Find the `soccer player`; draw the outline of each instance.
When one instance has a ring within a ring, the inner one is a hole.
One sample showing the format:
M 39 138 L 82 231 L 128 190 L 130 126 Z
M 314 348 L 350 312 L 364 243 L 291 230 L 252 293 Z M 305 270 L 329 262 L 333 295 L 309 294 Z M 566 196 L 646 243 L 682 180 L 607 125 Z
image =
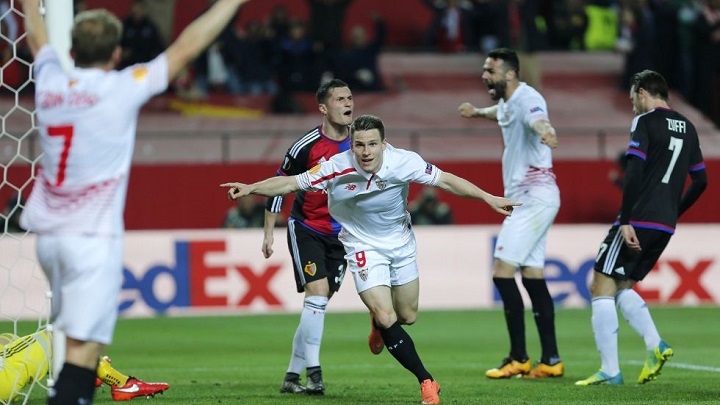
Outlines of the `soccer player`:
M 77 14 L 72 29 L 72 55 L 77 67 L 70 72 L 63 71 L 57 53 L 48 43 L 48 35 L 39 10 L 39 0 L 23 0 L 28 43 L 35 60 L 34 71 L 37 115 L 42 156 L 42 167 L 21 218 L 21 226 L 37 234 L 37 252 L 39 261 L 53 289 L 52 318 L 57 328 L 66 335 L 66 360 L 48 400 L 48 404 L 92 403 L 97 365 L 105 346 L 111 343 L 118 312 L 117 307 L 122 280 L 122 251 L 123 213 L 139 109 L 151 97 L 164 91 L 172 78 L 215 39 L 245 0 L 220 0 L 207 12 L 188 26 L 166 51 L 147 64 L 134 65 L 120 71 L 113 70 L 120 58 L 121 23 L 114 15 L 103 9 L 90 10 Z
M 345 252 L 358 294 L 372 314 L 388 350 L 398 362 L 415 375 L 421 387 L 422 404 L 439 404 L 440 386 L 425 368 L 415 348 L 413 341 L 401 325 L 414 323 L 417 316 L 419 293 L 419 274 L 416 261 L 416 243 L 407 207 L 408 185 L 412 182 L 436 187 L 461 196 L 483 201 L 498 213 L 509 215 L 518 203 L 487 193 L 466 180 L 441 170 L 424 160 L 416 153 L 392 147 L 385 138 L 384 123 L 378 118 L 367 114 L 356 118 L 351 126 L 351 150 L 338 154 L 303 173 L 293 176 L 274 177 L 254 184 L 228 183 L 220 185 L 229 188 L 228 197 L 233 200 L 249 194 L 276 196 L 303 190 L 310 191 L 324 190 L 327 194 L 330 213 L 342 227 L 338 237 L 344 246 Z
M 540 93 L 519 79 L 520 68 L 517 53 L 504 47 L 489 52 L 484 63 L 482 76 L 492 100 L 498 100 L 497 104 L 480 109 L 466 102 L 458 107 L 463 118 L 480 117 L 496 121 L 500 126 L 505 147 L 502 157 L 502 167 L 505 196 L 510 199 L 523 201 L 523 206 L 503 221 L 494 250 L 493 281 L 503 301 L 506 323 L 510 340 L 510 352 L 498 367 L 486 371 L 486 376 L 493 379 L 508 378 L 517 375 L 530 378 L 563 376 L 564 371 L 556 341 L 554 311 L 554 304 L 544 278 L 544 270 L 547 233 L 560 207 L 560 196 L 552 166 L 551 148 L 555 148 L 558 144 L 556 133 L 549 120 L 547 104 Z M 531 365 L 526 349 L 524 305 L 514 276 L 519 267 L 522 278 L 522 283 L 530 298 L 541 344 L 542 354 L 540 360 Z
M 7 333 L 0 335 L 0 352 L 4 353 L 0 367 L 0 401 L 8 402 L 14 401 L 22 390 L 34 380 L 43 379 L 49 372 L 49 360 L 52 354 L 51 340 L 47 331 L 42 330 L 33 334 L 20 337 Z M 95 386 L 100 386 L 104 383 L 111 386 L 111 395 L 114 401 L 123 401 L 142 396 L 149 397 L 165 391 L 170 388 L 167 383 L 156 383 L 146 382 L 124 374 L 111 366 L 109 357 L 105 356 L 100 359 L 97 369 Z
M 323 394 L 325 389 L 320 364 L 320 348 L 322 340 L 326 307 L 334 292 L 339 290 L 346 268 L 343 247 L 337 236 L 341 226 L 329 215 L 327 194 L 320 191 L 301 191 L 296 194 L 287 228 L 287 240 L 293 263 L 297 292 L 306 294 L 299 324 L 293 338 L 291 359 L 283 382 L 280 389 L 280 393 L 296 393 Z M 352 122 L 354 104 L 351 91 L 346 83 L 336 78 L 321 85 L 316 92 L 319 110 L 323 117 L 322 124 L 308 132 L 291 145 L 278 172 L 277 176 L 290 176 L 300 174 L 350 147 L 349 126 Z M 273 231 L 282 206 L 283 196 L 278 196 L 267 200 L 262 251 L 266 259 L 272 255 L 274 242 Z M 303 368 L 307 373 L 307 386 L 300 385 L 299 378 Z
M 626 155 L 627 164 L 625 174 L 622 203 L 618 217 L 600 247 L 596 260 L 591 287 L 592 303 L 592 324 L 596 345 L 601 358 L 600 370 L 585 380 L 577 381 L 575 385 L 622 384 L 623 380 L 619 365 L 617 336 L 619 324 L 616 306 L 620 310 L 631 327 L 643 338 L 647 352 L 647 357 L 637 382 L 641 384 L 654 380 L 660 373 L 662 367 L 673 353 L 673 349 L 660 337 L 646 303 L 632 287 L 651 271 L 674 233 L 678 218 L 697 201 L 707 186 L 707 176 L 696 129 L 688 119 L 668 106 L 668 87 L 661 74 L 646 69 L 634 75 L 631 80 L 630 98 L 635 116 L 631 126 L 631 136 Z M 688 189 L 683 193 L 688 173 L 692 179 Z

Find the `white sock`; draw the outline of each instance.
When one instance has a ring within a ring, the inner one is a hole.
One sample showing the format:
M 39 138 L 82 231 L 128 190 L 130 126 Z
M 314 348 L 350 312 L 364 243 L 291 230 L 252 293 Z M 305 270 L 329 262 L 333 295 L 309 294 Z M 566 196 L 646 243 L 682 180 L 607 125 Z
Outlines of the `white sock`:
M 292 346 L 292 352 L 289 366 L 287 370 L 288 373 L 294 373 L 300 375 L 305 367 L 305 347 L 303 342 L 302 333 L 302 324 L 299 324 L 294 335 Z
M 303 331 L 303 338 L 305 349 L 306 368 L 315 367 L 320 366 L 320 348 L 323 334 L 325 313 L 328 298 L 323 296 L 310 296 L 305 299 L 300 324 Z
M 652 350 L 659 345 L 661 339 L 645 301 L 641 298 L 637 292 L 631 289 L 622 289 L 616 295 L 616 304 L 631 327 L 643 338 L 647 350 Z
M 601 358 L 601 370 L 611 377 L 616 375 L 620 372 L 618 356 L 618 341 L 617 337 L 618 333 L 619 323 L 614 301 L 613 297 L 597 297 L 592 299 L 592 314 L 591 321 L 597 348 Z

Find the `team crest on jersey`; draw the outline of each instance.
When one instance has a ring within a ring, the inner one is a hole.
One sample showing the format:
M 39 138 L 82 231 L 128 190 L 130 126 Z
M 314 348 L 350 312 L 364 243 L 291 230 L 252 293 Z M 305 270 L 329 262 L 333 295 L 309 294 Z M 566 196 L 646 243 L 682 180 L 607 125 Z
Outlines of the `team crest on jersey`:
M 148 68 L 146 67 L 138 67 L 132 70 L 132 75 L 134 79 L 138 82 L 144 81 L 146 78 L 148 74 Z
M 383 190 L 385 189 L 387 185 L 387 181 L 385 180 L 377 180 L 376 183 L 377 187 L 381 190 Z
M 362 281 L 367 281 L 368 275 L 368 269 L 366 268 L 362 268 L 364 269 L 359 270 L 358 274 L 360 277 Z
M 312 262 L 308 262 L 308 263 L 304 268 L 305 273 L 306 273 L 311 276 L 315 276 L 317 269 L 316 263 Z
M 73 79 L 69 80 L 68 86 L 69 88 L 73 88 L 78 82 L 78 80 L 76 79 Z

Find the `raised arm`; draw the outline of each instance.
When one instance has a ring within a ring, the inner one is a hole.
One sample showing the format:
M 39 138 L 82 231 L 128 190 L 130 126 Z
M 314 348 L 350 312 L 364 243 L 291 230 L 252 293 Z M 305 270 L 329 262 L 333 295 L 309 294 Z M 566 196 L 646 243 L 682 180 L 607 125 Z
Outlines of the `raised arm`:
M 487 119 L 497 121 L 497 105 L 482 108 L 478 108 L 468 102 L 463 102 L 458 108 L 460 113 L 463 118 L 478 118 L 478 117 Z
M 175 78 L 180 71 L 214 41 L 220 33 L 234 17 L 239 7 L 249 0 L 218 0 L 211 8 L 185 28 L 177 39 L 167 50 L 168 68 L 168 79 L 171 80 Z
M 300 189 L 295 176 L 277 176 L 252 184 L 247 184 L 235 182 L 223 183 L 219 186 L 229 188 L 227 197 L 231 200 L 236 200 L 244 196 L 252 194 L 260 195 L 268 197 L 272 197 L 286 194 L 298 191 Z
M 447 172 L 442 172 L 436 187 L 459 196 L 483 201 L 487 204 L 496 212 L 506 216 L 512 215 L 513 207 L 523 205 L 519 202 L 514 202 L 501 197 L 495 196 L 488 193 L 473 184 L 465 179 Z
M 558 141 L 555 129 L 552 126 L 549 121 L 545 120 L 539 120 L 532 124 L 532 128 L 536 134 L 540 137 L 541 143 L 546 145 L 552 148 L 556 148 L 558 144 Z
M 24 23 L 27 34 L 27 41 L 33 56 L 34 57 L 43 46 L 48 43 L 48 37 L 47 30 L 40 12 L 40 0 L 22 0 L 23 10 L 25 17 Z

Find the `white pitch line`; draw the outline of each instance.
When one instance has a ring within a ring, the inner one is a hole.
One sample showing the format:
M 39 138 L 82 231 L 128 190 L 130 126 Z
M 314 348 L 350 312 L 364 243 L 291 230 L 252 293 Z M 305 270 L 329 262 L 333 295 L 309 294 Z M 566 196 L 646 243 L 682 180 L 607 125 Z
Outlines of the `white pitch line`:
M 666 362 L 664 366 L 665 367 L 684 369 L 692 370 L 697 371 L 706 371 L 720 373 L 720 367 L 705 366 L 699 365 L 682 363 L 670 362 Z M 627 364 L 638 365 L 644 365 L 644 362 L 636 361 L 628 361 Z

